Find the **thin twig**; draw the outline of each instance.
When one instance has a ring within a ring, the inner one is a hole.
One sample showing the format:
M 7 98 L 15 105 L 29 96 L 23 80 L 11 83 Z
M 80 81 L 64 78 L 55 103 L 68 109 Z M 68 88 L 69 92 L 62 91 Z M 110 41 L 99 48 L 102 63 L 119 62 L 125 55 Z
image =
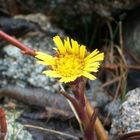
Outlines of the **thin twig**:
M 123 52 L 123 45 L 124 47 L 123 43 L 123 39 L 122 26 L 122 21 L 119 21 L 119 31 L 120 43 L 120 47 Z
M 22 53 L 28 55 L 33 56 L 34 58 L 35 54 L 35 50 L 32 49 L 27 47 L 19 41 L 13 37 L 7 34 L 0 30 L 0 37 L 6 41 L 12 44 L 20 49 L 21 49 Z
M 102 68 L 113 70 L 118 68 L 121 67 L 134 70 L 140 70 L 140 66 L 138 65 L 127 65 L 113 64 L 106 64 L 101 66 L 104 67 Z
M 106 88 L 105 87 L 115 83 L 119 81 L 121 78 L 121 76 L 119 76 L 107 82 L 102 85 L 102 88 Z

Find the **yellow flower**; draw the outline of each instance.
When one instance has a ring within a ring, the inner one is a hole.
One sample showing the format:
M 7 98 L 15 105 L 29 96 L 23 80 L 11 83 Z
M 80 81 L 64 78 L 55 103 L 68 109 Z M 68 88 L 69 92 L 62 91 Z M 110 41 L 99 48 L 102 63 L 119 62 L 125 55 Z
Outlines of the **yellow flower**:
M 46 74 L 47 76 L 60 79 L 60 82 L 65 82 L 63 83 L 71 82 L 75 80 L 79 77 L 83 76 L 92 80 L 96 79 L 96 77 L 90 72 L 97 72 L 100 65 L 100 63 L 98 63 L 104 59 L 104 53 L 99 53 L 99 51 L 97 49 L 92 52 L 93 53 L 88 54 L 85 46 L 83 45 L 80 46 L 76 40 L 75 42 L 72 38 L 71 41 L 68 37 L 64 40 L 64 44 L 61 40 L 59 36 L 55 36 L 53 39 L 57 47 L 58 48 L 54 48 L 56 52 L 56 54 L 54 57 L 50 55 L 46 54 L 42 52 L 36 52 L 36 56 L 35 57 L 39 59 L 38 63 L 51 67 L 49 68 L 51 69 L 43 71 L 43 74 Z

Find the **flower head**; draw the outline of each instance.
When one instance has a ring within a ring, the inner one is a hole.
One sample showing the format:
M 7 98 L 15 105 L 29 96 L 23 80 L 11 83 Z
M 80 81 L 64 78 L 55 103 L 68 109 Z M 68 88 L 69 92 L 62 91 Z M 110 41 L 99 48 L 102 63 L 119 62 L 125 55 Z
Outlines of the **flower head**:
M 96 79 L 96 77 L 92 74 L 90 73 L 95 72 L 97 72 L 100 65 L 99 61 L 103 61 L 104 57 L 104 53 L 99 53 L 99 51 L 97 49 L 92 52 L 93 53 L 88 54 L 88 53 L 85 46 L 83 45 L 79 45 L 77 41 L 74 41 L 72 38 L 71 40 L 67 37 L 63 43 L 59 36 L 55 36 L 53 39 L 57 47 L 58 48 L 54 48 L 56 52 L 56 54 L 54 57 L 50 55 L 46 54 L 42 52 L 36 52 L 36 56 L 35 57 L 39 59 L 38 63 L 51 67 L 49 68 L 51 69 L 43 71 L 43 74 L 46 74 L 47 76 L 60 79 L 60 82 L 64 82 L 65 83 L 74 81 L 79 77 L 83 76 L 92 80 Z

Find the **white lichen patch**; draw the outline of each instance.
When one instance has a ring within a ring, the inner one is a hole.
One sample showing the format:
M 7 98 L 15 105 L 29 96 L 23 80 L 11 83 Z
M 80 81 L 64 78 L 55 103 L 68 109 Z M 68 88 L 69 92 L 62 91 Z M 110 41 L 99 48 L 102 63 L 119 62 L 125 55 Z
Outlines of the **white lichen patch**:
M 118 135 L 123 133 L 130 132 L 138 130 L 140 130 L 140 88 L 138 88 L 128 92 L 126 97 L 127 97 L 126 101 L 121 105 L 118 113 L 114 119 L 113 120 L 110 133 L 111 133 L 112 136 Z

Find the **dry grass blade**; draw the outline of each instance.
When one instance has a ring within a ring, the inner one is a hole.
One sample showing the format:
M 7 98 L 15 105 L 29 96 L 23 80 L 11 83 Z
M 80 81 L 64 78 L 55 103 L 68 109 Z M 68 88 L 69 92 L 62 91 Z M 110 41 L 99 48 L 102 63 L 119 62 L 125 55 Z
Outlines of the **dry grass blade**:
M 17 137 L 23 129 L 24 127 L 28 128 L 32 128 L 41 130 L 46 132 L 47 133 L 54 134 L 52 135 L 57 135 L 58 136 L 59 134 L 60 137 L 67 138 L 72 138 L 74 140 L 79 140 L 79 138 L 75 136 L 68 134 L 58 131 L 54 130 L 41 127 L 33 125 L 26 124 L 24 125 L 23 126 L 17 133 L 16 135 L 16 139 Z

